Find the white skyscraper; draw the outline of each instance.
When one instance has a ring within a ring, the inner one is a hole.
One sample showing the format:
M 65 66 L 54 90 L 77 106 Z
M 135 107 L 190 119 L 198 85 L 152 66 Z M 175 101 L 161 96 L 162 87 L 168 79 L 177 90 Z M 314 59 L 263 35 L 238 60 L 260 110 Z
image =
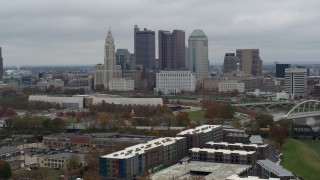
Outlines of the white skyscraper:
M 193 31 L 189 37 L 188 41 L 189 55 L 189 67 L 191 71 L 191 72 L 195 73 L 195 75 L 197 79 L 197 85 L 203 84 L 202 83 L 202 79 L 209 76 L 209 70 L 208 49 L 208 41 L 207 37 L 203 31 L 199 29 L 197 29 Z
M 105 88 L 108 88 L 110 79 L 115 78 L 120 78 L 121 76 L 121 67 L 120 65 L 116 65 L 115 50 L 114 40 L 111 31 L 109 31 L 105 40 L 104 53 L 104 64 L 98 64 L 95 66 L 94 73 L 94 82 L 95 86 L 98 84 L 103 84 Z
M 292 99 L 297 98 L 302 98 L 306 97 L 307 93 L 307 68 L 286 68 L 285 71 L 285 91 L 290 95 Z

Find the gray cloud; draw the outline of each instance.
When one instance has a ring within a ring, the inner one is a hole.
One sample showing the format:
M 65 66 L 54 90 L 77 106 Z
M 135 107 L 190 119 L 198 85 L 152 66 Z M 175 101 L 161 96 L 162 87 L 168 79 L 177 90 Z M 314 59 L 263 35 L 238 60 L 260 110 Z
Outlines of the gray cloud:
M 318 61 L 320 42 L 320 26 L 318 22 L 320 15 L 317 8 L 320 7 L 320 0 L 281 0 L 227 0 L 131 0 L 67 0 L 2 0 L 0 8 L 0 44 L 3 48 L 3 54 L 6 65 L 67 64 L 94 64 L 103 62 L 103 42 L 110 26 L 115 39 L 116 48 L 128 48 L 132 53 L 133 49 L 133 27 L 136 23 L 141 28 L 146 27 L 153 30 L 167 30 L 180 29 L 185 30 L 187 39 L 192 30 L 198 28 L 203 29 L 209 39 L 209 57 L 211 63 L 222 63 L 225 52 L 234 52 L 238 48 L 259 48 L 264 62 L 281 61 L 285 62 L 302 61 Z

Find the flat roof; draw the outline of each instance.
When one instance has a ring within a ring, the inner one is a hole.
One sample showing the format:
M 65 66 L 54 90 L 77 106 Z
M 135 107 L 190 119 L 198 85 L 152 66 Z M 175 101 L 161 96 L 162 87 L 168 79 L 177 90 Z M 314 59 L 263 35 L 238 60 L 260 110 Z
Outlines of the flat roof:
M 255 148 L 260 147 L 265 147 L 268 145 L 264 144 L 260 145 L 262 144 L 252 144 L 236 143 L 220 142 L 219 142 L 210 141 L 205 144 L 210 145 L 223 145 L 227 146 L 232 145 L 242 146 L 240 147 L 244 146 L 248 146 L 257 147 Z
M 5 154 L 10 152 L 21 151 L 20 149 L 13 146 L 1 146 L 0 149 L 0 154 Z
M 260 180 L 262 179 L 256 176 L 241 177 L 240 177 L 237 175 L 234 175 L 227 177 L 226 180 Z M 270 180 L 281 180 L 278 178 L 267 178 Z M 265 179 L 264 177 L 263 179 Z
M 222 127 L 221 125 L 201 125 L 203 126 L 199 126 L 193 129 L 189 129 L 184 131 L 182 131 L 176 135 L 196 134 L 203 133 L 205 133 L 211 131 L 214 129 Z
M 264 168 L 270 171 L 271 172 L 272 172 L 280 177 L 294 176 L 293 175 L 290 171 L 289 171 L 285 169 L 281 166 L 280 166 L 273 162 L 267 159 L 268 160 L 258 160 L 257 163 L 258 164 L 262 166 Z
M 145 143 L 141 143 L 133 146 L 128 147 L 123 150 L 106 155 L 100 157 L 106 158 L 121 159 L 125 159 L 133 157 L 137 154 L 142 154 L 147 150 L 153 149 L 153 148 L 161 146 L 167 146 L 174 143 L 178 140 L 184 139 L 186 137 L 162 137 L 164 138 L 160 138 L 149 141 Z
M 245 155 L 257 153 L 254 151 L 247 151 L 235 150 L 219 149 L 215 150 L 217 149 L 205 148 L 192 148 L 190 149 L 189 150 L 189 151 L 196 152 L 205 151 L 209 153 L 221 152 L 221 153 L 226 154 L 237 153 L 235 154 Z
M 263 144 L 263 143 L 262 139 L 260 135 L 251 135 L 251 137 L 249 139 L 252 144 Z
M 197 175 L 193 175 L 188 172 L 192 171 L 205 172 L 210 173 L 210 174 L 206 176 L 201 176 L 205 179 L 211 180 L 214 179 L 225 179 L 230 176 L 235 174 L 239 174 L 244 171 L 251 167 L 250 165 L 232 164 L 220 163 L 206 162 L 196 161 L 192 161 L 189 163 L 183 163 L 181 164 L 179 163 L 162 170 L 154 174 L 150 177 L 153 180 L 177 179 L 190 179 L 194 177 L 200 177 Z

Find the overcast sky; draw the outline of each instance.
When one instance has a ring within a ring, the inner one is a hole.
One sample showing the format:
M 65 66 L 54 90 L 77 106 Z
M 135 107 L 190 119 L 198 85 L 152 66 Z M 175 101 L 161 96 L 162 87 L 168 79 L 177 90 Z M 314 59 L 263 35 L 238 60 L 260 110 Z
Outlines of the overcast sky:
M 92 64 L 103 63 L 103 50 L 104 40 L 110 27 L 114 36 L 116 48 L 126 48 L 133 53 L 133 28 L 135 24 L 142 28 L 146 28 L 157 31 L 178 29 L 185 30 L 187 39 L 193 29 L 202 29 L 209 38 L 209 59 L 211 64 L 222 64 L 225 52 L 234 52 L 238 48 L 259 48 L 261 57 L 265 63 L 272 63 L 276 61 L 281 63 L 292 62 L 320 61 L 320 0 L 314 0 L 115 0 L 2 0 L 0 7 L 0 44 L 4 60 L 4 65 L 59 65 Z

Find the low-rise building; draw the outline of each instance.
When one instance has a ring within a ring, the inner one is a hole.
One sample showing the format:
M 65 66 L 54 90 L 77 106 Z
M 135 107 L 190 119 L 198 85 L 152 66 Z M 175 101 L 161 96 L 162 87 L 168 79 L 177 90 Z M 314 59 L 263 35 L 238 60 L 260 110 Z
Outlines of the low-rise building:
M 205 144 L 210 141 L 218 141 L 216 142 L 222 141 L 223 127 L 220 125 L 201 125 L 203 126 L 199 126 L 193 129 L 189 129 L 181 132 L 176 135 L 179 137 L 186 137 L 187 145 L 187 149 L 193 148 L 194 147 L 198 147 L 200 148 L 205 147 Z
M 158 92 L 162 92 L 165 94 L 169 94 L 174 93 L 172 94 L 183 92 L 183 91 L 188 92 L 192 92 L 195 90 L 196 86 L 196 80 L 195 76 L 191 71 L 187 70 L 163 70 L 158 73 L 156 73 L 156 86 L 155 91 Z
M 59 154 L 55 154 L 45 155 L 37 157 L 37 163 L 38 167 L 51 168 L 63 169 L 67 169 L 68 167 L 68 163 L 71 161 L 69 160 L 75 161 L 80 164 L 78 165 L 81 167 L 82 167 L 86 165 L 85 156 L 85 154 L 81 154 L 65 153 L 61 153 Z
M 188 156 L 192 159 L 190 160 L 199 161 L 218 162 L 222 163 L 241 164 L 254 165 L 256 162 L 256 152 L 254 151 L 249 151 L 231 150 L 221 149 L 201 148 L 190 148 L 188 152 Z
M 134 80 L 130 80 L 123 78 L 114 78 L 109 81 L 109 90 L 112 91 L 133 91 L 134 89 Z
M 280 180 L 284 180 L 295 179 L 294 175 L 289 171 L 271 161 L 267 159 L 268 160 L 258 160 L 256 164 L 257 172 L 258 177 L 266 179 L 273 178 L 280 178 Z
M 240 82 L 234 81 L 223 81 L 225 82 L 220 82 L 219 85 L 219 92 L 225 92 L 232 91 L 236 90 L 241 93 L 245 92 L 245 84 Z
M 0 149 L 0 159 L 6 160 L 9 159 L 17 157 L 21 155 L 22 155 L 22 151 L 19 149 L 13 146 L 1 146 Z

